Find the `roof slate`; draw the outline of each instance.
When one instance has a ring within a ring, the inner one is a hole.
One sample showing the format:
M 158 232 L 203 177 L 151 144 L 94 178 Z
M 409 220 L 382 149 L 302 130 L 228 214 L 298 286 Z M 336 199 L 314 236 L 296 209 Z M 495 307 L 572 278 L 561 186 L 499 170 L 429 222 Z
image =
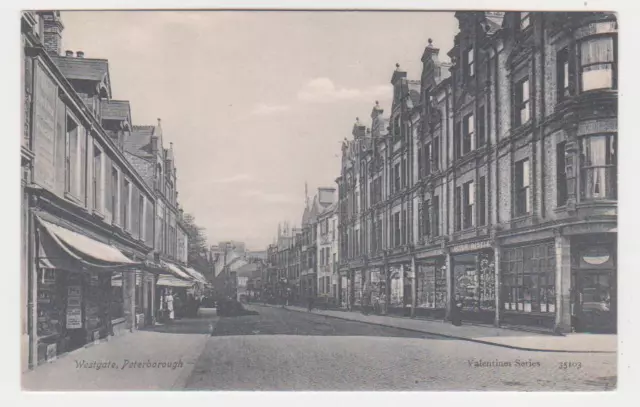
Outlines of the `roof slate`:
M 101 105 L 101 115 L 103 119 L 124 119 L 131 120 L 130 105 L 129 101 L 108 100 L 110 101 L 102 101 L 100 105 Z
M 51 57 L 66 78 L 73 79 L 96 81 L 102 81 L 104 77 L 108 74 L 108 61 L 104 59 L 93 59 L 73 57 L 53 56 Z
M 124 150 L 135 155 L 152 155 L 151 144 L 151 137 L 154 132 L 154 126 L 133 126 L 133 129 L 130 135 L 124 142 Z

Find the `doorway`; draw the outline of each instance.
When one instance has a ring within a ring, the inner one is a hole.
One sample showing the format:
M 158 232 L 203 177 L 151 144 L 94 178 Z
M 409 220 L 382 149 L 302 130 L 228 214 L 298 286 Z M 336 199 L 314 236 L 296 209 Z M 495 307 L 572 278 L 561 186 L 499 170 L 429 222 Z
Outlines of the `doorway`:
M 616 333 L 617 329 L 616 290 L 616 278 L 614 270 L 573 270 L 572 275 L 572 326 L 576 332 L 605 333 Z

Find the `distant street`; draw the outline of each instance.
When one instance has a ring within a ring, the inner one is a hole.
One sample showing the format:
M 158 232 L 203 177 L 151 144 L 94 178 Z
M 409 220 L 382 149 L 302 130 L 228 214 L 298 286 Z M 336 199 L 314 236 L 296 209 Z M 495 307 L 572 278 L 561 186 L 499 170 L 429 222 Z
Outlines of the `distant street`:
M 213 332 L 186 383 L 186 389 L 235 390 L 522 390 L 606 390 L 615 387 L 616 358 L 614 354 L 571 354 L 521 351 L 463 341 L 446 339 L 393 328 L 388 328 L 278 308 L 251 305 L 247 308 L 259 314 L 236 317 L 220 318 L 214 326 Z M 580 362 L 580 367 L 561 368 L 561 362 Z M 205 323 L 191 321 L 198 326 L 205 327 Z M 186 333 L 190 330 L 186 326 L 181 329 Z M 512 366 L 503 366 L 508 361 Z

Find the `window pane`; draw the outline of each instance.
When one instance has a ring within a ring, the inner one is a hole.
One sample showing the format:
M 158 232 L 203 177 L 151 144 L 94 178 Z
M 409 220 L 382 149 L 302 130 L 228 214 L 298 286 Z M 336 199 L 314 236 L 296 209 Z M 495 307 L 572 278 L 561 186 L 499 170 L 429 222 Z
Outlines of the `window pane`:
M 585 91 L 596 89 L 603 89 L 612 88 L 613 84 L 613 75 L 612 66 L 608 64 L 599 64 L 585 67 L 582 73 L 582 90 Z
M 610 62 L 614 62 L 613 38 L 609 37 L 605 37 L 603 38 L 595 38 L 582 42 L 581 47 L 581 65 L 583 66 L 596 63 Z

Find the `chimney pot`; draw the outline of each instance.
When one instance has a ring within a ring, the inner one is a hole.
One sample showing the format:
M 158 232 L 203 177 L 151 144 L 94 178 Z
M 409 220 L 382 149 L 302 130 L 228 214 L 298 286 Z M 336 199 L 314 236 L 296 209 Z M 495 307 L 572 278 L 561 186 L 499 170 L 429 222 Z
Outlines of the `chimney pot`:
M 72 50 L 66 50 L 65 53 L 66 56 L 69 57 L 73 57 L 74 53 Z
M 84 52 L 82 51 L 77 51 L 76 54 L 77 57 L 80 58 L 84 58 Z

